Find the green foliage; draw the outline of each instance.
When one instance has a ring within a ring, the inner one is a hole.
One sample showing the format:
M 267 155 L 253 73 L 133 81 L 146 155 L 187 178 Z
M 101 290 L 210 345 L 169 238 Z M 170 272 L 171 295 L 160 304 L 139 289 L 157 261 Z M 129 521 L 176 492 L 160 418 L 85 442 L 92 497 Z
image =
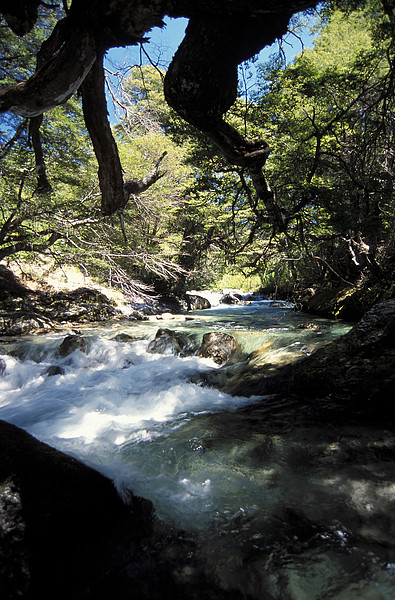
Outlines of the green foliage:
M 295 278 L 300 280 L 324 278 L 339 282 L 355 280 L 370 271 L 377 273 L 383 268 L 386 254 L 383 248 L 393 243 L 389 228 L 394 219 L 393 170 L 393 145 L 395 132 L 393 122 L 393 50 L 391 41 L 383 38 L 379 45 L 375 36 L 378 22 L 387 22 L 387 17 L 382 10 L 373 15 L 371 3 L 368 8 L 349 14 L 327 11 L 313 48 L 302 53 L 291 66 L 284 69 L 278 61 L 263 67 L 260 94 L 255 98 L 257 105 L 254 120 L 266 123 L 273 148 L 267 166 L 267 172 L 278 201 L 289 218 L 287 260 L 295 261 Z M 296 247 L 302 257 L 296 261 L 295 252 Z

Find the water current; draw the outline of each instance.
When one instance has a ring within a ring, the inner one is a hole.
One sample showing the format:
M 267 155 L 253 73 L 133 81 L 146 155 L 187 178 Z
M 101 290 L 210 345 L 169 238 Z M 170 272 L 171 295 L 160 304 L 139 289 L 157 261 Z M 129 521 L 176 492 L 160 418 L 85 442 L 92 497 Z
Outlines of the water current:
M 224 306 L 192 313 L 191 320 L 155 323 L 125 321 L 82 330 L 90 345 L 86 353 L 77 350 L 62 359 L 57 351 L 64 336 L 58 333 L 0 340 L 0 356 L 7 367 L 0 378 L 0 418 L 24 428 L 39 439 L 84 461 L 113 479 L 121 494 L 124 486 L 153 501 L 159 519 L 190 532 L 196 539 L 202 554 L 223 588 L 237 591 L 241 598 L 261 600 L 395 600 L 395 433 L 389 426 L 304 419 L 291 399 L 232 397 L 215 389 L 190 382 L 196 373 L 218 368 L 212 361 L 192 356 L 180 357 L 146 352 L 159 326 L 176 330 L 192 348 L 198 346 L 204 333 L 222 330 L 236 337 L 246 353 L 264 347 L 269 362 L 284 362 L 303 355 L 346 332 L 349 325 L 315 318 L 317 329 L 301 328 L 312 317 L 293 312 L 289 305 L 273 306 L 266 300 L 246 306 Z M 49 376 L 48 367 L 59 366 L 63 373 Z M 133 341 L 119 341 L 119 333 L 128 333 Z

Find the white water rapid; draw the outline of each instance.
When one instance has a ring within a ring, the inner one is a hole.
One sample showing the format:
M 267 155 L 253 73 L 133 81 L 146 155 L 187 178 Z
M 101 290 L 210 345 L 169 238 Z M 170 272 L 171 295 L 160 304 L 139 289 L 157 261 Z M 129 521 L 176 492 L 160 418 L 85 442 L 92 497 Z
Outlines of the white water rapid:
M 204 332 L 222 330 L 235 336 L 248 353 L 268 343 L 268 361 L 285 360 L 287 356 L 308 354 L 317 346 L 347 331 L 349 326 L 318 319 L 319 330 L 298 328 L 312 318 L 294 313 L 287 305 L 271 308 L 269 302 L 255 302 L 249 306 L 225 307 L 193 313 L 193 320 L 185 322 L 125 322 L 82 331 L 90 346 L 85 354 L 78 349 L 64 359 L 57 350 L 63 338 L 60 334 L 0 340 L 0 357 L 6 367 L 0 379 L 0 418 L 22 427 L 41 440 L 80 459 L 113 479 L 120 492 L 125 487 L 153 501 L 159 518 L 192 532 L 198 539 L 203 554 L 223 586 L 240 592 L 240 598 L 306 600 L 328 599 L 345 600 L 395 600 L 395 557 L 392 537 L 395 532 L 395 467 L 389 458 L 395 447 L 395 435 L 390 431 L 366 427 L 294 422 L 287 406 L 269 398 L 263 406 L 258 398 L 232 397 L 214 389 L 190 383 L 197 372 L 217 368 L 213 362 L 192 356 L 182 358 L 169 354 L 150 354 L 146 348 L 160 326 L 175 329 L 196 347 Z M 130 334 L 135 341 L 121 342 L 115 338 L 119 332 Z M 57 366 L 63 373 L 50 376 L 47 368 Z M 257 413 L 247 412 L 250 405 L 257 405 Z

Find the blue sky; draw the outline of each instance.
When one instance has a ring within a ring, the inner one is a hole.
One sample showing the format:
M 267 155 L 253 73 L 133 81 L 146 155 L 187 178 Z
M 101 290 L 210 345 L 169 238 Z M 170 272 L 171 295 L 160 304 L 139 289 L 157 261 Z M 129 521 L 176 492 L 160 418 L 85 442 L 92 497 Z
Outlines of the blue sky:
M 156 27 L 145 37 L 149 38 L 149 42 L 144 45 L 144 49 L 152 61 L 165 71 L 184 36 L 188 20 L 184 18 L 174 19 L 165 17 L 165 26 L 161 29 Z M 137 45 L 133 47 L 119 48 L 114 48 L 109 51 L 106 56 L 105 65 L 110 71 L 115 72 L 118 68 L 124 70 L 135 65 L 146 64 L 150 61 Z M 299 54 L 303 49 L 303 45 L 306 49 L 311 46 L 313 42 L 313 37 L 306 32 L 301 36 L 302 42 L 290 34 L 283 45 L 283 49 L 286 56 L 287 62 L 291 62 L 295 55 Z M 277 50 L 277 42 L 271 47 L 264 48 L 259 54 L 259 62 L 267 61 L 270 55 Z M 116 121 L 111 99 L 108 97 L 108 108 L 111 122 Z

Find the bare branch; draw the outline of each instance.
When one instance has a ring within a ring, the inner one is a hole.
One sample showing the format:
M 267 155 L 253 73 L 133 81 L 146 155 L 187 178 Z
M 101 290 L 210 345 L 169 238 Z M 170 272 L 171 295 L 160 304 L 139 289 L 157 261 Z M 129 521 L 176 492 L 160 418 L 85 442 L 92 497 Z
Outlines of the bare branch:
M 137 179 L 135 178 L 127 180 L 124 185 L 124 189 L 128 196 L 132 195 L 138 195 L 144 192 L 158 180 L 166 174 L 159 171 L 160 164 L 163 160 L 167 154 L 167 151 L 164 151 L 156 163 L 153 169 L 146 174 L 142 179 Z
M 28 122 L 25 118 L 18 126 L 12 138 L 5 143 L 3 145 L 0 149 L 0 159 L 2 159 L 6 157 L 8 153 L 12 148 L 15 143 L 20 137 L 25 129 L 27 125 Z

